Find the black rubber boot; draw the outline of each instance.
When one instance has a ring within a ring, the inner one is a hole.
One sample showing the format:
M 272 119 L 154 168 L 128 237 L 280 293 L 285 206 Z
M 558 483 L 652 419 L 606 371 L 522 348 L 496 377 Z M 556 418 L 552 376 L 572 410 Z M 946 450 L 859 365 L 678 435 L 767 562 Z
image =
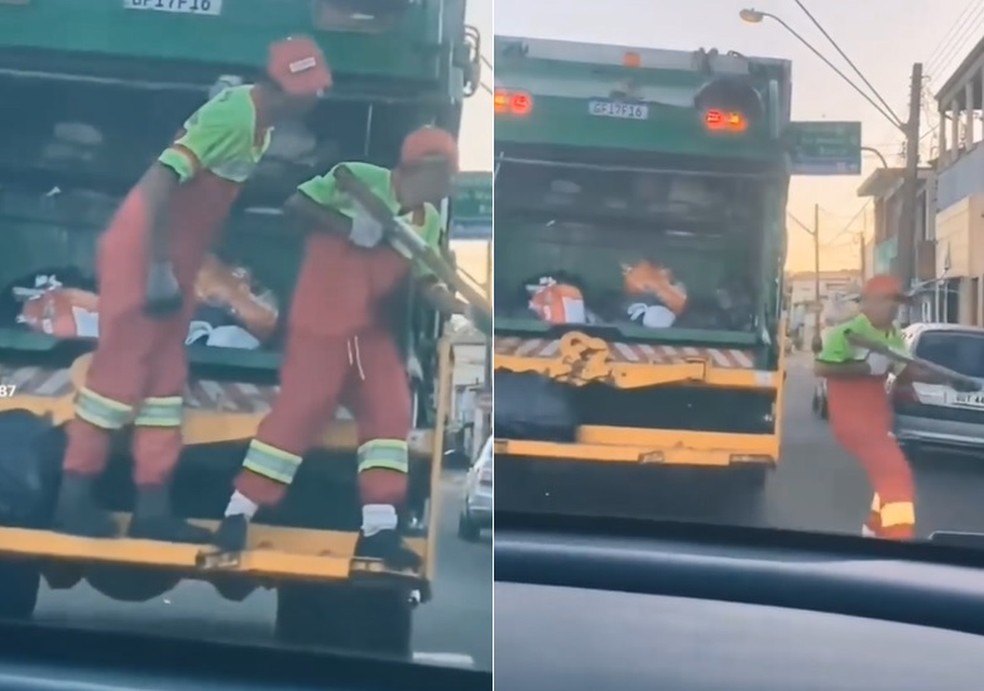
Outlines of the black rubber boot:
M 212 534 L 208 529 L 193 525 L 173 514 L 170 506 L 169 487 L 138 487 L 136 505 L 128 532 L 129 537 L 179 543 L 206 544 L 211 540 Z
M 241 552 L 247 547 L 248 521 L 244 515 L 237 514 L 224 517 L 219 527 L 212 537 L 211 543 L 226 552 Z
M 97 477 L 65 472 L 62 479 L 53 522 L 54 530 L 64 533 L 83 537 L 100 538 L 109 538 L 118 536 L 119 532 L 118 527 L 110 512 L 101 509 L 96 503 L 93 496 L 93 487 Z
M 404 543 L 401 533 L 397 529 L 382 530 L 368 537 L 361 531 L 355 549 L 355 557 L 377 559 L 382 560 L 388 568 L 396 570 L 418 570 L 422 564 L 422 558 Z

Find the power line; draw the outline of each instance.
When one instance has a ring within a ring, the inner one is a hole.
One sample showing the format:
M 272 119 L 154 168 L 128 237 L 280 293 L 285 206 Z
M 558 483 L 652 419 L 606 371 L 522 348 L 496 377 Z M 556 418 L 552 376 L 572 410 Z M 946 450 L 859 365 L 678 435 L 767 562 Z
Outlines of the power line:
M 926 61 L 927 68 L 933 63 L 945 45 L 948 45 L 948 38 L 961 23 L 965 16 L 976 5 L 980 5 L 984 0 L 970 0 L 961 12 L 931 51 Z
M 897 123 L 901 126 L 902 122 L 900 118 L 852 60 L 847 55 L 821 24 L 807 8 L 801 0 L 794 0 L 799 7 L 844 60 L 853 70 L 876 98 L 892 116 Z
M 945 71 L 951 64 L 954 57 L 959 57 L 965 48 L 967 40 L 979 34 L 984 21 L 984 2 L 978 0 L 978 7 L 972 16 L 967 19 L 963 26 L 948 43 L 948 48 L 935 58 L 932 63 L 927 65 L 930 71 Z

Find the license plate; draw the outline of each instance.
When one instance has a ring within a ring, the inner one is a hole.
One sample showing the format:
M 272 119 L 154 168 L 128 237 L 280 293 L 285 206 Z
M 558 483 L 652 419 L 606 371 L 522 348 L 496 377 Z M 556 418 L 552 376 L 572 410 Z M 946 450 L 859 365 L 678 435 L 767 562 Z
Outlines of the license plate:
M 160 11 L 165 12 L 216 16 L 221 14 L 222 8 L 222 0 L 124 0 L 124 9 Z
M 591 101 L 589 104 L 589 114 L 593 116 L 617 118 L 622 119 L 645 120 L 649 118 L 649 106 L 644 104 L 639 104 L 610 101 Z
M 951 395 L 951 402 L 956 406 L 976 408 L 984 408 L 984 393 L 979 392 L 969 393 L 956 392 Z

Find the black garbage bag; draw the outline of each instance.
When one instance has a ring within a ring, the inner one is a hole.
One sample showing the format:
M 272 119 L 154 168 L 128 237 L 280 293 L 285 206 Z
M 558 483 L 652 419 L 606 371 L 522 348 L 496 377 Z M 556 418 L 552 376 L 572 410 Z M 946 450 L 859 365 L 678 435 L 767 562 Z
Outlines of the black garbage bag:
M 15 410 L 0 414 L 0 437 L 5 441 L 0 448 L 0 525 L 14 527 L 47 528 L 50 522 L 59 481 L 61 463 L 64 447 L 64 434 L 44 420 L 25 410 Z
M 535 373 L 496 372 L 494 378 L 495 403 L 494 408 L 494 424 L 496 435 L 505 438 L 560 442 L 575 442 L 578 424 L 571 387 Z

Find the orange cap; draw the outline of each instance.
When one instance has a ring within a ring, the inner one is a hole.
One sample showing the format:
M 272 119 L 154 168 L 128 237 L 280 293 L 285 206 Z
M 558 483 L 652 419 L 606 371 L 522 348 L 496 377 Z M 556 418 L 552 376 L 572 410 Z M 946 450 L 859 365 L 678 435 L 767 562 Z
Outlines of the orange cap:
M 323 52 L 314 40 L 306 36 L 293 36 L 270 45 L 267 68 L 267 73 L 286 93 L 299 96 L 318 94 L 332 86 L 332 77 Z
M 894 276 L 887 274 L 880 274 L 872 277 L 866 281 L 862 289 L 861 293 L 863 297 L 882 298 L 894 298 L 902 301 L 905 297 L 901 282 Z
M 411 165 L 429 157 L 442 157 L 446 159 L 455 173 L 458 168 L 458 149 L 456 141 L 452 135 L 446 131 L 437 127 L 427 126 L 413 131 L 404 139 L 401 149 L 400 160 L 402 164 Z

